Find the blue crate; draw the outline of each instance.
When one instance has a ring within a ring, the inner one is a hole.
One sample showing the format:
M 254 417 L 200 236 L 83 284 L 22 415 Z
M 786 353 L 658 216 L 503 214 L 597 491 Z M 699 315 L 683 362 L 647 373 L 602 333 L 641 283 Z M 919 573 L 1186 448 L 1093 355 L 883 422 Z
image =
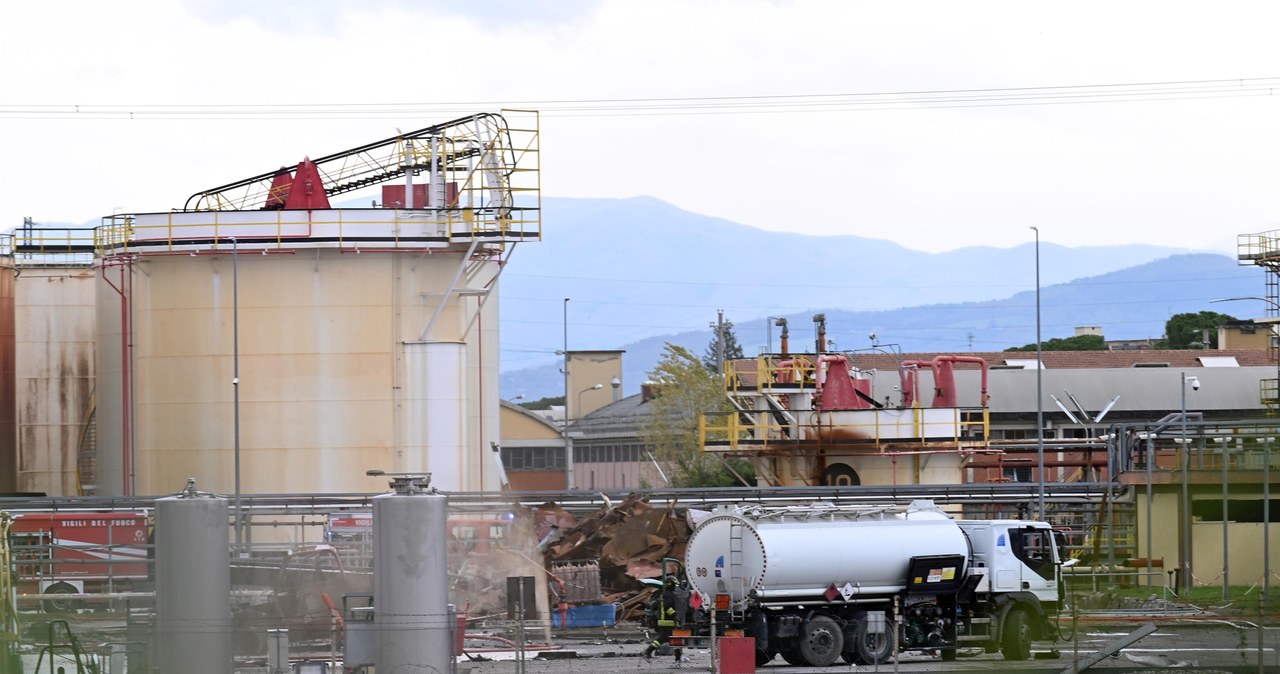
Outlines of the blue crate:
M 601 604 L 597 605 L 578 605 L 570 606 L 567 610 L 567 617 L 557 608 L 552 609 L 552 627 L 567 627 L 571 628 L 588 627 L 612 627 L 615 623 L 618 606 L 617 604 Z

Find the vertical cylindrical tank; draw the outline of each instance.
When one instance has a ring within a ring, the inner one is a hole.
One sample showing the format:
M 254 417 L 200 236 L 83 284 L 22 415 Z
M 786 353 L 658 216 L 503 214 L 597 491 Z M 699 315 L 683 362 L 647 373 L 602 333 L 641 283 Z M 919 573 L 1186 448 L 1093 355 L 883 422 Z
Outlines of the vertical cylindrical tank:
M 17 396 L 16 426 L 18 459 L 17 486 L 20 491 L 45 493 L 51 496 L 80 495 L 82 483 L 88 493 L 93 493 L 94 475 L 92 463 L 86 462 L 82 474 L 78 470 L 81 449 L 89 450 L 87 424 L 92 413 L 94 394 L 95 293 L 96 275 L 91 268 L 78 264 L 37 264 L 23 261 L 13 290 L 14 342 L 15 363 L 12 378 Z
M 420 477 L 397 478 L 393 484 L 397 492 L 373 498 L 374 536 L 374 594 L 375 630 L 377 634 L 376 671 L 381 672 L 422 671 L 449 672 L 452 659 L 451 629 L 448 606 L 447 546 L 448 533 L 447 496 L 426 488 L 426 481 Z
M 409 265 L 398 252 L 349 254 L 326 248 L 295 255 L 264 255 L 241 242 L 236 260 L 223 248 L 216 255 L 148 256 L 105 268 L 98 283 L 98 419 L 99 495 L 161 493 L 193 475 L 210 491 L 230 494 L 235 482 L 233 451 L 237 427 L 240 435 L 242 493 L 325 492 L 368 492 L 372 486 L 363 473 L 370 467 L 433 473 L 445 480 L 442 490 L 497 490 L 488 443 L 497 439 L 498 360 L 497 301 L 478 303 L 471 287 L 445 294 L 462 257 L 435 254 Z M 481 290 L 492 277 L 482 273 L 467 282 Z M 240 377 L 237 390 L 232 384 L 237 345 Z M 238 425 L 234 392 L 240 392 Z
M 431 472 L 435 488 L 446 491 L 460 491 L 466 489 L 467 468 L 465 455 L 466 415 L 466 344 L 462 342 L 416 342 L 403 345 L 407 377 L 403 387 L 406 425 L 404 464 L 398 469 L 408 472 Z
M 156 601 L 155 642 L 159 671 L 192 674 L 229 674 L 233 666 L 230 602 L 231 590 L 228 539 L 228 499 L 195 491 L 194 481 L 188 481 L 187 488 L 180 495 L 156 500 Z
M 12 255 L 3 249 L 4 241 L 0 241 L 0 492 L 13 492 L 17 490 L 16 402 L 15 365 L 15 354 L 16 342 L 14 284 L 15 272 Z

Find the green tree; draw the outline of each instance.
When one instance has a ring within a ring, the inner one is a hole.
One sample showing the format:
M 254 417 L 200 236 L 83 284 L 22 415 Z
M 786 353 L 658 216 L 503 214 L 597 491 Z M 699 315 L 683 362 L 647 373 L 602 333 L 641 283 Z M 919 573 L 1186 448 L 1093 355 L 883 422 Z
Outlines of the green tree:
M 1106 350 L 1105 339 L 1100 335 L 1079 335 L 1068 338 L 1052 338 L 1041 343 L 1041 351 L 1077 351 Z M 1011 347 L 1004 350 L 1007 352 L 1036 352 L 1036 344 L 1032 343 L 1021 347 Z
M 1232 316 L 1210 311 L 1202 311 L 1197 313 L 1181 313 L 1173 315 L 1166 323 L 1164 339 L 1157 342 L 1157 348 L 1166 349 L 1216 349 L 1218 345 L 1218 328 L 1226 322 L 1237 320 Z M 1208 344 L 1202 343 L 1207 330 Z
M 662 359 L 647 376 L 658 388 L 657 396 L 649 402 L 653 410 L 642 429 L 642 436 L 645 442 L 654 448 L 658 459 L 672 466 L 671 482 L 678 487 L 754 486 L 754 471 L 748 461 L 740 460 L 729 462 L 732 471 L 716 456 L 702 451 L 699 424 L 702 414 L 723 415 L 730 408 L 719 377 L 706 368 L 690 350 L 666 342 Z M 748 484 L 744 486 L 732 472 L 737 471 Z
M 736 337 L 733 321 L 724 318 L 721 325 L 723 344 L 723 357 L 726 362 L 731 360 L 743 358 L 744 352 Z M 711 373 L 720 374 L 719 360 L 720 342 L 716 334 L 717 322 L 711 322 L 710 326 L 713 332 L 706 352 L 702 359 L 702 363 Z
M 521 406 L 531 410 L 548 410 L 555 406 L 561 406 L 565 404 L 565 397 L 561 394 L 560 396 L 546 397 L 531 401 L 518 403 Z

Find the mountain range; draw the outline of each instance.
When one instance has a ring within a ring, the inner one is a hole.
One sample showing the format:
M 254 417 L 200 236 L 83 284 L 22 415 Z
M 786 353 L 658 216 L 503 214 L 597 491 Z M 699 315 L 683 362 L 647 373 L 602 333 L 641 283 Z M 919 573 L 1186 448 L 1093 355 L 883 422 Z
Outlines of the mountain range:
M 520 245 L 510 258 L 501 278 L 501 389 L 504 399 L 520 394 L 527 400 L 564 394 L 558 350 L 624 349 L 623 394 L 636 393 L 669 341 L 706 354 L 719 310 L 733 323 L 735 335 L 747 355 L 778 348 L 778 330 L 767 317 L 787 317 L 793 350 L 812 350 L 815 340 L 813 314 L 825 313 L 828 338 L 837 350 L 869 348 L 874 343 L 911 352 L 989 351 L 1035 343 L 1037 250 L 1024 232 L 1017 232 L 1010 248 L 974 247 L 939 253 L 915 251 L 889 241 L 853 236 L 816 236 L 768 231 L 685 211 L 650 197 L 623 199 L 543 199 L 543 241 Z M 1261 302 L 1211 303 L 1214 299 L 1262 295 L 1265 274 L 1226 255 L 1151 245 L 1067 247 L 1041 242 L 1039 250 L 1041 338 L 1071 337 L 1076 327 L 1097 325 L 1108 339 L 1158 339 L 1172 314 L 1208 310 L 1245 317 L 1263 315 Z

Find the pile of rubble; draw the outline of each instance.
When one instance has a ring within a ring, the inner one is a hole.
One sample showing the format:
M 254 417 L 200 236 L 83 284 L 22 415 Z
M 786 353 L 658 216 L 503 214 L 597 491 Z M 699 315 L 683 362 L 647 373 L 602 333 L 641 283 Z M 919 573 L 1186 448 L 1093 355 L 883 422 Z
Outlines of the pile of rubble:
M 676 512 L 673 503 L 661 508 L 648 503 L 647 496 L 632 493 L 616 504 L 607 504 L 591 516 L 578 519 L 554 503 L 547 503 L 534 509 L 532 516 L 541 551 L 555 574 L 557 569 L 573 569 L 598 563 L 598 589 L 594 602 L 622 604 L 624 610 L 622 619 L 637 618 L 652 589 L 640 581 L 662 576 L 664 559 L 682 560 L 691 529 L 684 516 Z M 567 578 L 553 578 L 553 594 L 560 591 L 563 601 L 591 601 L 589 581 L 570 584 L 571 580 L 589 577 L 589 573 L 566 573 Z

